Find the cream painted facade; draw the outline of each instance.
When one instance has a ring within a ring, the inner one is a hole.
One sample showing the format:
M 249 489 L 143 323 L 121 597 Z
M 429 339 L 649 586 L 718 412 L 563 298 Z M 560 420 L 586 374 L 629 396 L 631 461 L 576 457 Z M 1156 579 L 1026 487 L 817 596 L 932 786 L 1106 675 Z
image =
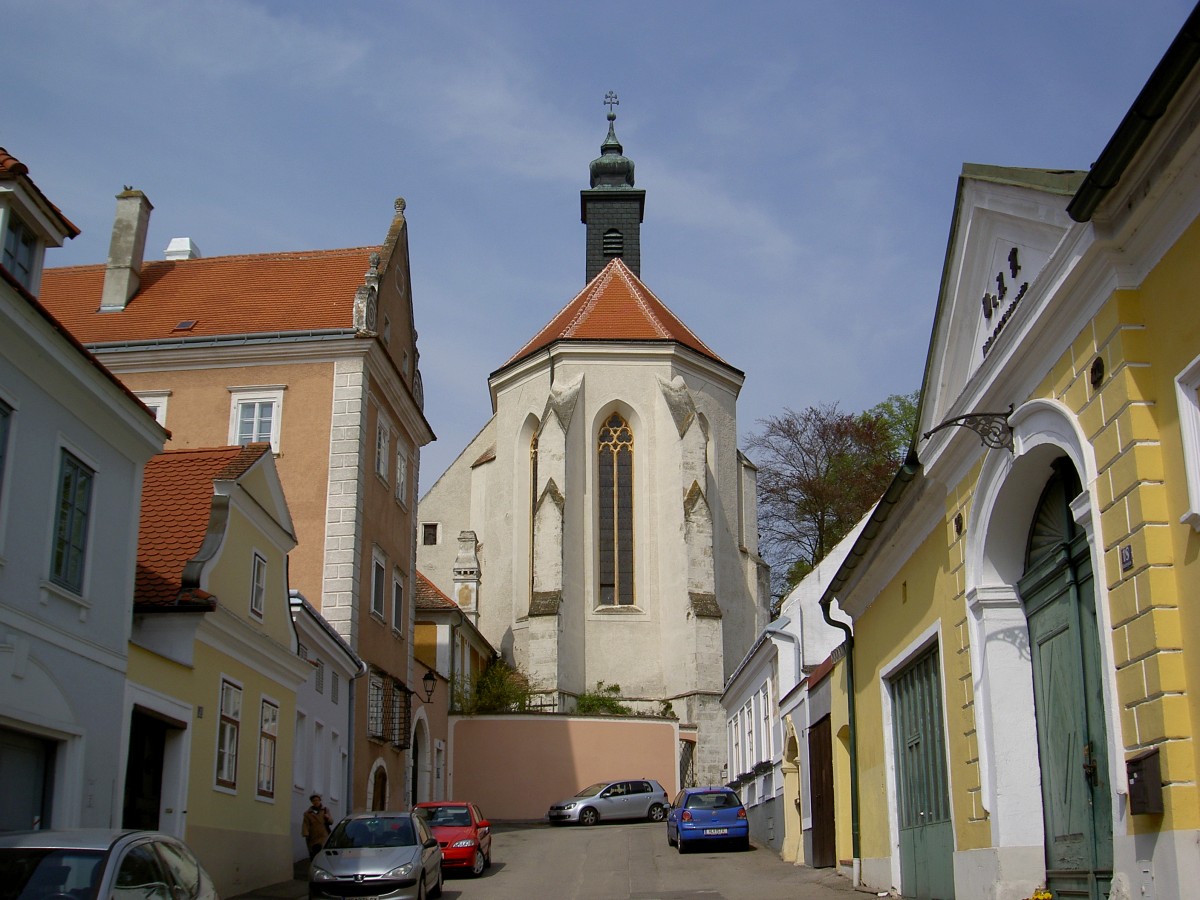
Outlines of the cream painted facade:
M 217 598 L 212 612 L 136 607 L 131 641 L 125 719 L 140 715 L 167 725 L 162 733 L 161 805 L 156 827 L 184 838 L 198 855 L 223 895 L 233 895 L 292 877 L 292 763 L 297 691 L 311 675 L 311 667 L 299 657 L 288 597 L 287 558 L 295 543 L 292 525 L 272 456 L 268 452 L 236 480 L 214 482 L 214 510 L 203 549 L 197 555 L 196 588 Z M 251 609 L 256 556 L 265 563 L 261 615 Z M 217 757 L 230 746 L 237 748 L 232 780 Z M 152 767 L 132 745 L 131 778 Z M 254 855 L 229 856 L 230 843 L 256 847 Z M 236 740 L 222 744 L 222 724 L 236 728 Z
M 851 615 L 860 843 L 855 849 L 856 879 L 865 888 L 922 896 L 1021 900 L 1041 885 L 1094 897 L 1183 897 L 1200 881 L 1197 717 L 1200 713 L 1200 614 L 1190 600 L 1199 586 L 1197 500 L 1200 490 L 1200 294 L 1200 81 L 1195 62 L 1171 47 L 1173 65 L 1156 71 L 1145 96 L 1167 97 L 1150 131 L 1135 135 L 1122 126 L 1086 181 L 1083 174 L 966 166 L 962 174 L 922 395 L 916 452 L 891 486 L 870 527 L 824 597 Z M 992 412 L 993 446 L 968 428 L 943 424 Z M 914 775 L 909 759 L 933 759 L 935 774 Z

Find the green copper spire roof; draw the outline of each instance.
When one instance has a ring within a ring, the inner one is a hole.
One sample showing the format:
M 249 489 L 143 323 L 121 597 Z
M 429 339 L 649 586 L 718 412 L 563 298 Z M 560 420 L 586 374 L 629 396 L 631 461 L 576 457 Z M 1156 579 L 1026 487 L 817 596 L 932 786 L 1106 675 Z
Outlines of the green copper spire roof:
M 592 188 L 630 188 L 634 186 L 634 162 L 623 155 L 623 148 L 615 133 L 615 113 L 612 108 L 620 103 L 615 93 L 610 91 L 606 96 L 604 103 L 610 107 L 607 116 L 609 123 L 608 134 L 601 146 L 601 156 L 590 162 L 590 184 Z

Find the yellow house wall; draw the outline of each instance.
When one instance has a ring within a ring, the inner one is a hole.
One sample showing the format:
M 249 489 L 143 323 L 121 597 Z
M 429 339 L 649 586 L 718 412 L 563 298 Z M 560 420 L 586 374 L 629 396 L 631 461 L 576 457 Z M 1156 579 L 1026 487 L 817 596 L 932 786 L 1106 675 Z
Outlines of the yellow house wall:
M 260 529 L 237 513 L 231 512 L 220 557 L 211 567 L 206 589 L 217 597 L 223 607 L 249 622 L 257 631 L 288 652 L 293 652 L 294 631 L 288 598 L 288 555 L 264 537 Z M 253 564 L 255 551 L 266 560 L 266 591 L 263 603 L 263 615 L 261 619 L 250 612 Z M 252 480 L 249 486 L 253 492 L 255 487 Z M 253 478 L 256 472 L 242 478 Z
M 214 860 L 211 870 L 222 896 L 291 877 L 290 790 L 292 775 L 292 731 L 285 724 L 295 722 L 295 697 L 284 692 L 278 684 L 259 673 L 253 665 L 232 658 L 204 644 L 197 644 L 190 700 L 204 713 L 194 721 L 189 786 L 187 840 L 205 860 Z M 242 715 L 238 738 L 237 784 L 235 793 L 215 786 L 217 733 L 220 716 L 220 690 L 222 675 L 242 686 Z M 276 754 L 275 797 L 271 800 L 259 799 L 256 790 L 260 707 L 264 697 L 278 704 L 281 725 Z M 254 854 L 229 854 L 230 846 L 255 847 Z
M 434 667 L 436 663 L 437 624 L 425 623 L 417 622 L 414 629 L 414 656 L 417 662 L 430 668 Z
M 1107 586 L 1121 728 L 1126 757 L 1148 747 L 1159 747 L 1163 769 L 1165 815 L 1128 817 L 1131 833 L 1200 828 L 1200 797 L 1195 786 L 1199 759 L 1192 724 L 1200 719 L 1200 651 L 1185 647 L 1184 637 L 1200 634 L 1200 606 L 1179 601 L 1200 594 L 1200 535 L 1179 520 L 1187 508 L 1186 478 L 1174 378 L 1200 354 L 1200 313 L 1195 286 L 1200 283 L 1200 223 L 1194 223 L 1135 291 L 1116 291 L 1049 370 L 1039 387 L 1026 399 L 1049 398 L 1065 403 L 1077 417 L 1095 456 L 1104 566 L 1095 579 Z M 955 534 L 953 520 L 959 512 L 967 522 L 979 472 L 978 465 L 947 496 L 944 521 L 931 532 L 855 625 L 863 857 L 889 856 L 888 817 L 875 814 L 887 807 L 880 672 L 895 653 L 936 622 L 941 635 L 951 795 L 957 850 L 990 846 L 987 815 L 981 804 L 965 595 L 964 538 Z M 1089 372 L 1098 355 L 1104 361 L 1106 376 L 1098 390 L 1091 387 Z M 1134 567 L 1121 572 L 1120 547 L 1133 548 Z

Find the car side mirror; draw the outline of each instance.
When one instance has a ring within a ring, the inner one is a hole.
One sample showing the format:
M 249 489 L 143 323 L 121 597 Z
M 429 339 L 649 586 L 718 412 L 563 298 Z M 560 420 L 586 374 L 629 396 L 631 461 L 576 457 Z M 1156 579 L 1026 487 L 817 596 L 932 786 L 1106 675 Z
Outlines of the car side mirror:
M 436 838 L 431 837 L 422 844 L 426 848 L 435 848 L 439 845 Z
M 485 819 L 479 821 L 477 827 L 480 829 L 486 829 L 490 828 L 490 822 Z

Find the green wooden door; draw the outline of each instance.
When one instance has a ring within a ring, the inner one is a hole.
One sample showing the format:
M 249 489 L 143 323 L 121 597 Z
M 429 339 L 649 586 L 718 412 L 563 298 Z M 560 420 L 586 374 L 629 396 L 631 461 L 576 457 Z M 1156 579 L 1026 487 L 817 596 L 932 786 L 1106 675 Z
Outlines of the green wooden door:
M 1108 782 L 1107 738 L 1100 676 L 1099 643 L 1090 552 L 1086 536 L 1076 527 L 1068 503 L 1081 491 L 1078 476 L 1068 461 L 1060 460 L 1042 495 L 1029 535 L 1025 572 L 1018 585 L 1028 618 L 1034 683 L 1034 696 L 1042 787 L 1047 884 L 1057 897 L 1079 897 L 1097 900 L 1108 896 L 1112 872 L 1111 786 Z
M 934 647 L 891 679 L 896 759 L 902 895 L 920 900 L 951 900 L 954 896 L 953 865 L 954 837 L 950 813 L 938 649 Z

